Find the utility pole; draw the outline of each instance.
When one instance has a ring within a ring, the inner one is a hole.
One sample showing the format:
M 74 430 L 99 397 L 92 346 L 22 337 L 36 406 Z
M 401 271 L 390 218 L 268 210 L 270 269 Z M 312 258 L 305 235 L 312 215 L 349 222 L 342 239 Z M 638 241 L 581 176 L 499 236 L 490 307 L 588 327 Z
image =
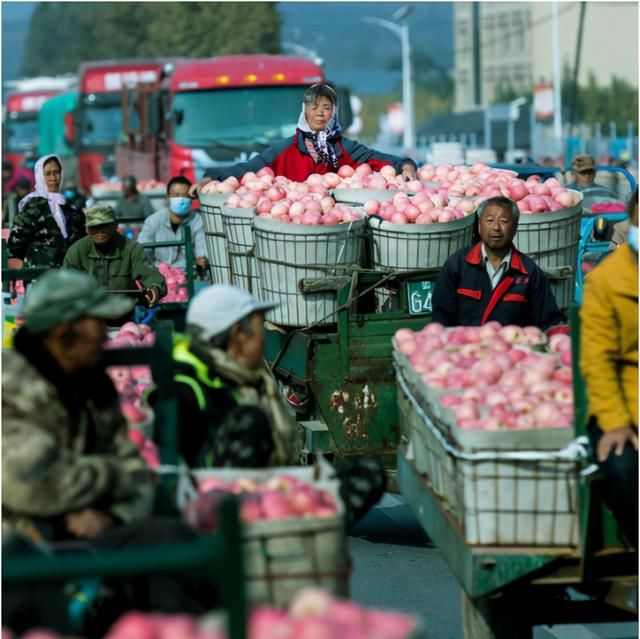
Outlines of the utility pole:
M 405 152 L 412 152 L 415 148 L 415 123 L 413 89 L 413 79 L 411 73 L 411 50 L 408 23 L 400 24 L 376 17 L 364 16 L 361 21 L 380 26 L 387 29 L 396 35 L 401 40 L 402 64 L 403 109 L 404 123 L 403 144 Z M 406 5 L 394 13 L 393 17 L 401 22 L 408 16 L 412 9 L 411 5 Z
M 580 13 L 574 67 L 572 89 L 572 96 L 569 121 L 572 129 L 575 123 L 575 118 L 577 110 L 578 90 L 578 82 L 581 54 L 582 42 L 586 9 L 587 3 L 583 1 L 580 6 Z
M 473 61 L 474 93 L 474 102 L 477 107 L 482 106 L 482 73 L 481 54 L 480 31 L 480 2 L 472 2 L 472 39 Z
M 562 121 L 561 82 L 560 59 L 559 29 L 558 2 L 554 0 L 551 7 L 552 25 L 552 43 L 553 65 L 553 82 L 554 104 L 554 136 L 557 145 L 559 143 L 561 148 L 556 151 L 561 152 L 563 146 L 562 141 L 563 132 Z

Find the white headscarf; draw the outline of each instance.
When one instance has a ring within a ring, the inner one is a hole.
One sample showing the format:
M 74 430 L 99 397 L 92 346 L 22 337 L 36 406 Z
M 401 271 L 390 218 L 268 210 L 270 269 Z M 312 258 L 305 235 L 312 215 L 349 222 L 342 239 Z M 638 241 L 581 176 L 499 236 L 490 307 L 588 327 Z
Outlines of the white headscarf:
M 39 197 L 47 199 L 51 213 L 65 240 L 68 236 L 66 228 L 66 219 L 61 208 L 66 202 L 65 198 L 62 194 L 49 192 L 44 176 L 44 166 L 50 159 L 56 159 L 61 169 L 61 175 L 60 184 L 63 184 L 62 164 L 58 156 L 53 154 L 39 158 L 34 167 L 35 181 L 35 190 L 24 197 L 18 204 L 18 210 L 21 211 L 29 200 L 33 198 Z

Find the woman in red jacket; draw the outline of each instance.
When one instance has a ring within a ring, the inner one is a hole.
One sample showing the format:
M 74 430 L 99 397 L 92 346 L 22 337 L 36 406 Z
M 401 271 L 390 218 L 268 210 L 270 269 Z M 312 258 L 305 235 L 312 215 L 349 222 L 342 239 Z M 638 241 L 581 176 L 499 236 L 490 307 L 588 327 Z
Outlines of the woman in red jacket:
M 239 178 L 247 172 L 256 172 L 264 167 L 269 167 L 277 174 L 299 182 L 303 182 L 313 173 L 323 174 L 337 171 L 339 167 L 347 165 L 353 167 L 366 163 L 375 171 L 386 165 L 391 165 L 408 181 L 416 178 L 416 164 L 411 159 L 378 152 L 355 141 L 343 138 L 337 116 L 337 95 L 331 87 L 325 84 L 315 84 L 304 93 L 302 108 L 295 135 L 269 147 L 247 162 L 243 162 L 229 167 L 213 168 L 206 171 L 202 180 L 191 188 L 190 194 L 195 195 L 196 187 L 199 191 L 205 184 L 213 179 L 223 180 L 230 176 Z

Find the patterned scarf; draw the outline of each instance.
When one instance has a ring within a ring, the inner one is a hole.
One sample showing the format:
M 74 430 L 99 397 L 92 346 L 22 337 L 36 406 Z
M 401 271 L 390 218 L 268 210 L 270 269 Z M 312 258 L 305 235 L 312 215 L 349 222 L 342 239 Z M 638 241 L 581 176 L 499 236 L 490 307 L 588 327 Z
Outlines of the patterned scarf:
M 57 155 L 48 155 L 39 158 L 34 167 L 35 181 L 35 190 L 24 197 L 18 204 L 18 210 L 21 211 L 30 199 L 39 197 L 47 199 L 51 213 L 62 234 L 63 238 L 67 239 L 66 219 L 61 207 L 66 203 L 66 199 L 62 194 L 49 192 L 44 176 L 44 167 L 45 163 L 52 159 L 56 159 L 62 168 L 62 163 Z M 61 179 L 60 184 L 63 184 L 63 174 L 61 169 Z
M 302 133 L 305 138 L 310 138 L 318 157 L 318 163 L 323 165 L 330 169 L 335 170 L 338 168 L 338 160 L 334 145 L 331 143 L 340 137 L 342 130 L 337 118 L 337 109 L 334 105 L 333 115 L 326 128 L 322 131 L 313 131 L 310 127 L 305 116 L 305 108 L 303 103 L 297 127 Z

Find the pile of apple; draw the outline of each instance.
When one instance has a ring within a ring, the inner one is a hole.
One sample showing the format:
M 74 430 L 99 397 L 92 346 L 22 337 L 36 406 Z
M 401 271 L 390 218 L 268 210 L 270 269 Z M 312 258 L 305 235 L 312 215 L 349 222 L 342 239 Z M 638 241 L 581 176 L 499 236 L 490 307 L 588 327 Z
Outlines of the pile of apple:
M 158 269 L 165 279 L 168 293 L 160 300 L 162 303 L 177 302 L 185 302 L 189 300 L 186 284 L 186 275 L 179 267 L 173 267 L 166 263 L 159 263 Z
M 476 206 L 471 199 L 462 199 L 457 202 L 450 202 L 445 195 L 431 189 L 427 189 L 419 192 L 410 198 L 406 193 L 398 192 L 389 201 L 369 200 L 364 203 L 364 209 L 367 215 L 376 215 L 387 221 L 396 224 L 426 224 L 450 222 L 464 217 L 474 211 Z
M 119 348 L 135 346 L 150 345 L 154 344 L 155 340 L 155 335 L 150 326 L 133 322 L 126 322 L 119 330 L 115 337 L 104 344 L 104 348 Z
M 128 425 L 128 436 L 139 448 L 141 456 L 151 468 L 157 468 L 159 464 L 159 454 L 156 446 L 153 441 L 145 437 L 141 429 L 152 417 L 151 413 L 142 405 L 142 396 L 152 383 L 151 369 L 147 366 L 139 365 L 130 367 L 122 366 L 115 366 L 109 367 L 105 370 L 112 380 L 119 396 L 120 409 Z
M 137 187 L 138 191 L 166 191 L 166 184 L 152 179 L 150 180 L 137 181 Z M 121 182 L 99 182 L 91 185 L 91 189 L 115 192 L 120 192 L 122 188 Z
M 320 588 L 304 588 L 298 592 L 290 604 L 287 611 L 266 607 L 259 607 L 254 610 L 249 622 L 249 639 L 256 639 L 363 639 L 407 639 L 411 636 L 415 636 L 416 628 L 415 620 L 403 614 L 387 611 L 364 608 L 352 602 L 335 598 Z
M 416 636 L 416 621 L 409 616 L 389 611 L 362 607 L 350 601 L 335 598 L 321 588 L 303 588 L 296 595 L 286 611 L 260 605 L 250 612 L 247 639 L 405 639 Z M 184 614 L 173 615 L 132 611 L 122 616 L 111 626 L 104 639 L 227 639 L 225 616 L 215 613 L 209 614 L 200 619 Z M 60 634 L 44 629 L 32 629 L 21 639 L 64 639 Z M 2 633 L 3 639 L 14 639 L 14 635 L 4 627 Z
M 428 324 L 419 332 L 401 328 L 394 336 L 394 348 L 407 357 L 409 363 L 425 385 L 437 389 L 449 389 L 446 393 L 439 394 L 438 401 L 453 412 L 459 428 L 495 431 L 503 429 L 564 428 L 572 426 L 574 418 L 570 342 L 568 335 L 553 335 L 548 342 L 550 353 L 534 352 L 526 347 L 544 345 L 547 337 L 536 327 L 501 326 L 498 322 L 490 322 L 481 327 L 456 327 L 449 330 L 437 323 Z
M 296 517 L 321 518 L 334 517 L 338 511 L 337 503 L 331 494 L 289 475 L 277 475 L 260 484 L 254 479 L 241 477 L 229 482 L 212 475 L 201 480 L 198 485 L 199 497 L 187 504 L 183 512 L 184 519 L 198 530 L 210 531 L 217 527 L 217 512 L 219 504 L 231 494 L 238 495 L 241 501 L 241 519 L 247 523 L 259 520 L 269 520 Z
M 489 167 L 481 162 L 470 167 L 462 166 L 442 165 L 435 167 L 428 164 L 417 170 L 420 181 L 437 182 L 440 190 L 445 189 L 448 197 L 473 197 L 476 205 L 491 197 L 504 196 L 516 202 L 521 213 L 525 214 L 551 212 L 573 206 L 581 200 L 580 195 L 563 187 L 557 179 L 549 178 L 543 183 L 538 175 L 531 175 L 525 180 L 516 177 L 510 172 Z
M 201 193 L 231 193 L 224 205 L 229 208 L 255 208 L 256 214 L 262 217 L 295 224 L 315 225 L 322 224 L 331 225 L 360 220 L 363 216 L 344 204 L 337 204 L 322 180 L 327 176 L 311 175 L 305 183 L 294 182 L 282 176 L 276 176 L 268 166 L 255 173 L 246 173 L 239 181 L 236 177 L 231 177 L 222 182 L 213 181 L 206 184 Z
M 149 418 L 149 413 L 142 408 L 142 396 L 153 382 L 150 367 L 142 365 L 130 366 L 111 366 L 106 369 L 118 393 L 122 411 L 125 418 L 129 424 L 133 425 L 145 423 Z

